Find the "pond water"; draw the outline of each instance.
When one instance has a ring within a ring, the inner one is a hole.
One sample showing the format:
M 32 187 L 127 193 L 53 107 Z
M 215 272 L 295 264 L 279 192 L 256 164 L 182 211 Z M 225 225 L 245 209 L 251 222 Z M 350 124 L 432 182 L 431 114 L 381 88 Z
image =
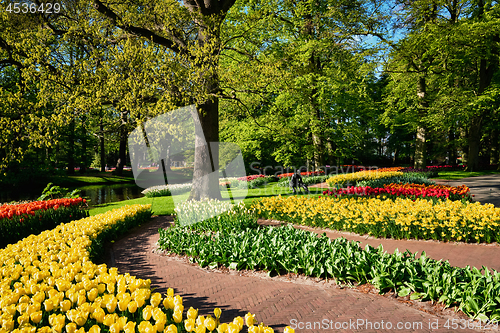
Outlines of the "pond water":
M 77 188 L 81 190 L 81 196 L 90 199 L 89 205 L 91 206 L 99 204 L 119 201 L 137 198 L 145 196 L 141 192 L 143 189 L 134 184 L 105 184 L 101 185 L 92 185 Z M 5 190 L 0 190 L 0 203 L 11 202 L 9 201 L 36 200 L 41 194 L 44 188 L 15 188 L 17 189 Z M 70 188 L 72 191 L 74 188 Z
M 113 185 L 96 185 L 81 187 L 77 188 L 81 190 L 81 196 L 90 199 L 89 205 L 93 206 L 98 204 L 114 202 L 132 199 L 141 197 L 145 196 L 140 192 L 145 190 L 134 184 L 115 184 Z

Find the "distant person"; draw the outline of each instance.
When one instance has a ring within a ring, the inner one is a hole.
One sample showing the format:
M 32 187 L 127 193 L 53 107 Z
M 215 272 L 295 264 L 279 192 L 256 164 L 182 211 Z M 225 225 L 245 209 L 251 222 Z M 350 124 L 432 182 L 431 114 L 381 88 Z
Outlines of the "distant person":
M 302 178 L 300 174 L 300 169 L 299 169 L 291 176 L 290 183 L 289 182 L 291 188 L 292 186 L 293 194 L 295 194 L 297 193 L 296 187 L 298 190 L 300 186 L 301 187 L 306 191 L 304 192 L 309 193 L 307 186 L 303 183 Z

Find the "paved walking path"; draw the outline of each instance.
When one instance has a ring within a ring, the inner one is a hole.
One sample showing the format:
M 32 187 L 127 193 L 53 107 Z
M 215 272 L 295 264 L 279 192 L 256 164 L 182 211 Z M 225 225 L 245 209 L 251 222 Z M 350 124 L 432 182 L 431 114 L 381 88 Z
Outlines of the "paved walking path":
M 113 243 L 109 249 L 108 263 L 119 268 L 120 273 L 128 272 L 141 278 L 149 278 L 158 291 L 164 293 L 169 286 L 183 296 L 186 310 L 191 306 L 200 309 L 200 314 L 208 314 L 216 307 L 220 307 L 223 311 L 222 321 L 229 321 L 236 316 L 243 316 L 248 312 L 254 313 L 259 321 L 271 326 L 278 332 L 282 332 L 285 326 L 289 325 L 326 324 L 328 329 L 321 328 L 297 329 L 296 332 L 385 332 L 396 331 L 398 325 L 402 327 L 404 332 L 451 332 L 455 330 L 443 328 L 447 319 L 457 317 L 448 317 L 451 310 L 439 316 L 424 311 L 433 310 L 426 304 L 423 311 L 393 299 L 379 295 L 359 292 L 348 288 L 340 289 L 331 281 L 315 282 L 311 279 L 300 278 L 293 281 L 287 277 L 271 278 L 262 275 L 256 276 L 245 276 L 239 272 L 222 273 L 208 271 L 186 261 L 161 255 L 154 252 L 158 238 L 158 229 L 170 226 L 171 217 L 157 217 L 150 222 L 133 230 L 125 237 Z M 500 257 L 485 250 L 499 251 L 497 247 L 474 245 L 466 245 L 468 249 L 462 249 L 463 257 L 457 254 L 453 258 L 457 264 L 472 264 L 480 260 L 493 260 Z M 423 242 L 415 242 L 411 248 L 417 251 L 425 250 L 435 256 L 447 256 L 450 251 L 446 244 Z M 409 247 L 409 241 L 396 241 L 366 240 L 362 237 L 342 234 L 352 239 L 362 238 L 363 243 L 382 243 L 386 249 Z M 480 251 L 481 257 L 467 258 L 474 251 Z M 430 323 L 440 325 L 436 329 L 429 327 Z M 336 237 L 340 235 L 330 231 L 329 236 Z M 335 329 L 335 324 L 338 328 L 343 325 L 344 329 Z M 474 330 L 459 330 L 463 332 L 471 332 Z M 392 325 L 393 329 L 387 329 L 388 325 Z
M 452 186 L 466 185 L 470 188 L 471 194 L 475 195 L 474 200 L 478 201 L 482 203 L 493 203 L 496 207 L 500 207 L 500 174 L 493 174 L 491 175 L 465 178 L 458 180 L 451 181 L 447 180 L 443 180 L 435 179 L 436 183 L 441 184 Z

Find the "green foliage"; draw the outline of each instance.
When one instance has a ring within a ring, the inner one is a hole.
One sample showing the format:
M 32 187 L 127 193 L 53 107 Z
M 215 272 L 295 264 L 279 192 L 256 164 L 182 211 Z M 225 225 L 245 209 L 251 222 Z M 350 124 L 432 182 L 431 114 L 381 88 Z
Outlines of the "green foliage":
M 247 182 L 247 184 L 246 184 L 248 189 L 252 189 L 262 187 L 268 184 L 269 181 L 270 183 L 270 178 L 266 177 L 260 177 L 262 178 L 257 178 Z M 244 183 L 240 181 L 240 182 L 238 185 L 239 188 L 244 188 Z
M 310 185 L 326 182 L 326 180 L 331 177 L 329 176 L 323 175 L 325 176 L 306 176 L 302 177 L 303 184 Z M 279 180 L 277 185 L 281 187 L 289 187 L 289 184 L 291 177 L 284 177 Z
M 386 253 L 381 246 L 376 249 L 368 245 L 362 250 L 356 242 L 340 238 L 332 240 L 325 235 L 319 236 L 315 233 L 296 229 L 289 225 L 282 227 L 256 227 L 256 218 L 253 214 L 254 223 L 249 223 L 249 213 L 235 214 L 230 212 L 216 220 L 212 220 L 185 227 L 174 227 L 159 230 L 160 236 L 158 243 L 161 249 L 174 253 L 187 255 L 201 266 L 213 268 L 223 266 L 233 269 L 257 269 L 280 274 L 289 272 L 318 277 L 333 278 L 341 282 L 358 283 L 371 283 L 382 293 L 392 290 L 396 291 L 401 297 L 411 295 L 412 299 L 433 300 L 449 306 L 456 305 L 470 317 L 500 319 L 500 273 L 496 272 L 491 273 L 486 267 L 484 273 L 475 268 L 459 268 L 450 266 L 449 262 L 438 261 L 428 258 L 423 252 L 420 257 L 407 251 L 403 253 L 397 251 L 393 254 Z
M 44 190 L 43 189 L 41 196 L 36 200 L 38 201 L 47 200 L 45 199 L 68 198 L 76 198 L 80 197 L 80 190 L 76 189 L 70 192 L 68 188 L 64 188 L 59 186 L 53 185 L 52 183 L 48 183 Z
M 374 120 L 368 125 L 366 119 L 376 119 L 380 112 L 375 105 L 368 82 L 374 79 L 371 65 L 364 62 L 369 52 L 356 42 L 353 31 L 360 20 L 367 20 L 365 1 L 357 1 L 354 7 L 342 1 L 334 3 L 326 1 L 308 1 L 299 4 L 276 1 L 250 3 L 237 3 L 224 23 L 224 37 L 228 39 L 228 48 L 221 60 L 221 78 L 226 86 L 234 86 L 232 98 L 222 101 L 221 136 L 226 140 L 236 141 L 241 147 L 245 158 L 252 161 L 259 161 L 264 165 L 273 165 L 277 163 L 287 166 L 303 164 L 307 160 L 314 160 L 316 165 L 333 164 L 335 159 L 350 159 L 365 155 L 364 144 L 372 138 L 373 131 L 365 131 L 366 126 L 382 127 Z M 231 38 L 232 34 L 241 34 L 249 38 Z
M 432 185 L 436 183 L 432 180 L 428 179 L 426 174 L 410 173 L 405 173 L 401 176 L 393 177 L 377 179 L 373 180 L 366 180 L 357 182 L 355 186 L 361 186 L 363 187 L 368 186 L 374 188 L 381 188 L 385 185 L 402 183 L 417 184 Z

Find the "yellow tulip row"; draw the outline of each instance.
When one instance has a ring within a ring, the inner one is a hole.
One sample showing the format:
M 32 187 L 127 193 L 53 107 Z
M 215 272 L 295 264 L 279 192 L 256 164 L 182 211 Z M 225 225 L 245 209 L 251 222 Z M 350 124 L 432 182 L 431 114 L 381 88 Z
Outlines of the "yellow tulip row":
M 97 265 L 91 262 L 88 249 L 92 242 L 101 232 L 150 209 L 150 205 L 134 205 L 61 225 L 38 235 L 32 235 L 0 251 L 0 333 L 13 332 L 58 332 L 76 333 L 125 332 L 154 333 L 159 332 L 174 333 L 186 331 L 200 333 L 211 331 L 234 333 L 238 332 L 243 328 L 244 320 L 239 316 L 230 323 L 219 324 L 221 309 L 215 309 L 214 313 L 215 317 L 198 315 L 197 310 L 190 308 L 185 319 L 183 315 L 184 308 L 181 295 L 174 295 L 173 289 L 169 288 L 166 295 L 151 292 L 150 280 L 139 279 L 128 274 L 119 274 L 116 268 L 108 268 L 105 264 Z M 245 319 L 249 332 L 258 333 L 272 333 L 273 329 L 263 325 L 255 326 L 254 315 L 248 314 Z
M 492 204 L 468 203 L 464 204 L 459 201 L 445 201 L 434 204 L 430 201 L 423 199 L 410 200 L 398 197 L 395 201 L 364 197 L 356 198 L 306 197 L 277 197 L 265 198 L 253 205 L 260 216 L 319 227 L 350 231 L 362 234 L 370 234 L 377 237 L 438 239 L 447 241 L 486 242 L 500 241 L 500 208 L 495 208 Z
M 347 183 L 351 183 L 353 186 L 357 181 L 371 180 L 394 177 L 403 175 L 403 172 L 399 171 L 377 171 L 379 170 L 373 171 L 361 171 L 353 173 L 345 174 L 341 174 L 330 177 L 327 182 L 330 187 L 334 187 L 337 184 L 342 186 Z

